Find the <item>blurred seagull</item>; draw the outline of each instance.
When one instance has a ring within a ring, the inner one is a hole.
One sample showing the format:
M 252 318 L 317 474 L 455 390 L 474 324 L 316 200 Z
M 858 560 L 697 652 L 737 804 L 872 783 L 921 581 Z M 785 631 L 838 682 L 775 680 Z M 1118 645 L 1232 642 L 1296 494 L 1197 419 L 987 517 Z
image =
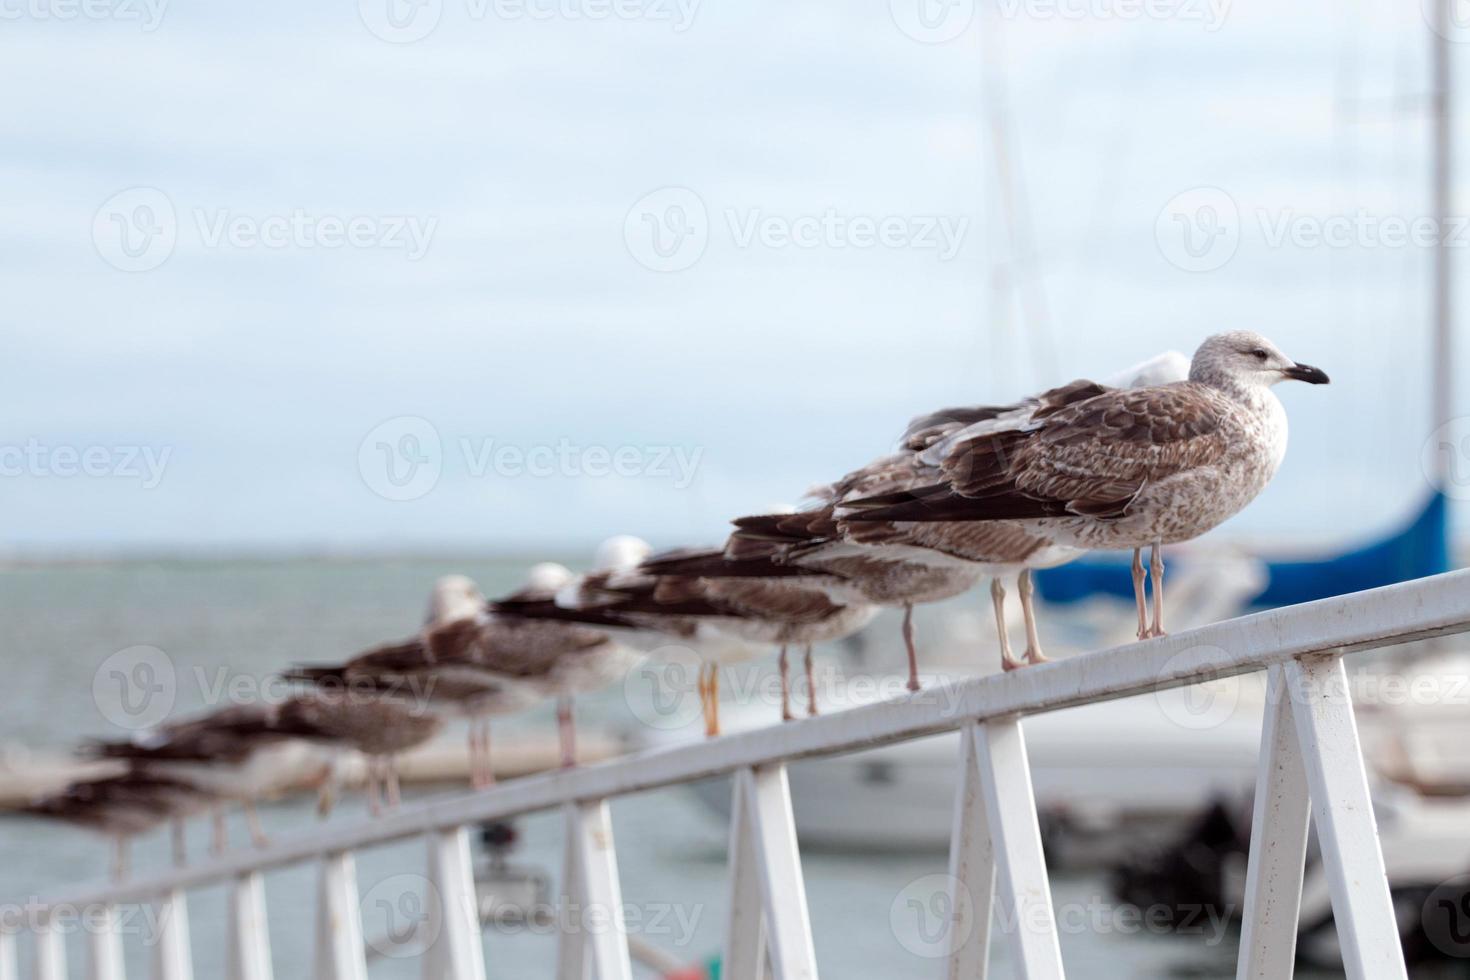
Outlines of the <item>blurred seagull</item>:
M 397 768 L 397 756 L 428 741 L 441 730 L 445 722 L 419 702 L 359 689 L 346 691 L 318 689 L 304 692 L 280 704 L 273 717 L 264 720 L 256 735 L 267 739 L 283 735 L 356 751 L 367 758 L 367 795 L 370 812 L 375 816 L 383 810 L 379 791 L 390 807 L 398 805 L 401 796 Z M 326 786 L 319 806 L 324 814 L 331 806 L 331 789 Z
M 175 722 L 139 734 L 127 741 L 93 741 L 82 750 L 90 756 L 123 761 L 137 774 L 189 783 L 211 798 L 213 854 L 222 853 L 227 845 L 223 803 L 234 800 L 242 807 L 253 843 L 259 848 L 269 843 L 259 823 L 256 802 L 284 788 L 284 784 L 316 762 L 326 776 L 325 760 L 313 760 L 311 747 L 271 731 L 277 708 L 271 704 L 231 705 L 192 719 Z
M 1196 538 L 1242 509 L 1269 483 L 1284 456 L 1287 439 L 1286 412 L 1270 388 L 1284 379 L 1324 385 L 1329 377 L 1319 369 L 1290 359 L 1259 333 L 1237 331 L 1208 337 L 1196 351 L 1186 381 L 1127 390 L 1109 390 L 1033 416 L 1026 424 L 993 431 L 979 431 L 950 440 L 938 462 L 939 479 L 930 484 L 848 501 L 844 519 L 854 527 L 866 522 L 1007 522 L 1067 548 L 1133 548 L 1133 571 L 1140 638 L 1163 635 L 1162 545 Z M 1151 548 L 1153 620 L 1147 623 L 1142 548 Z
M 698 688 L 707 737 L 719 734 L 718 701 L 719 672 L 721 665 L 748 660 L 761 655 L 767 645 L 748 642 L 717 628 L 721 612 L 734 617 L 738 613 L 706 603 L 694 608 L 686 601 L 675 608 L 654 598 L 658 580 L 638 568 L 652 551 L 647 543 L 630 535 L 619 535 L 602 542 L 594 559 L 595 571 L 571 579 L 555 593 L 555 611 L 538 610 L 533 603 L 517 605 L 513 597 L 498 604 L 500 609 L 531 615 L 546 614 L 565 617 L 568 610 L 586 622 L 607 628 L 623 642 L 656 655 L 689 654 L 699 663 Z
M 576 765 L 574 701 L 577 696 L 598 690 L 624 677 L 631 668 L 643 659 L 643 654 L 618 641 L 598 625 L 622 625 L 617 619 L 576 613 L 557 607 L 556 594 L 575 580 L 571 573 L 561 566 L 546 562 L 533 568 L 526 587 L 503 600 L 489 603 L 473 617 L 430 629 L 423 639 L 429 658 L 443 666 L 486 672 L 501 683 L 531 692 L 537 698 L 556 698 L 563 767 Z
M 286 679 L 304 681 L 326 690 L 369 692 L 375 695 L 413 699 L 440 714 L 470 719 L 467 738 L 471 783 L 477 789 L 494 784 L 494 769 L 490 751 L 491 717 L 521 712 L 544 699 L 542 692 L 469 662 L 439 662 L 427 637 L 436 629 L 457 622 L 473 621 L 485 609 L 485 599 L 476 584 L 465 576 L 453 575 L 443 577 L 435 584 L 424 629 L 417 638 L 376 647 L 339 665 L 297 667 L 283 675 Z M 547 565 L 533 569 L 527 590 L 550 593 L 571 575 L 559 566 Z
M 766 556 L 731 560 L 722 549 L 683 549 L 649 557 L 637 570 L 652 581 L 651 593 L 634 609 L 619 605 L 608 607 L 620 615 L 666 612 L 683 614 L 704 620 L 717 631 L 746 642 L 779 646 L 782 720 L 792 720 L 795 716 L 791 710 L 788 647 L 802 644 L 808 693 L 807 715 L 817 714 L 812 658 L 813 644 L 841 639 L 863 628 L 875 615 L 876 607 L 863 600 L 857 589 L 850 590 L 839 600 L 832 598 L 844 578 L 795 566 L 783 565 Z M 717 734 L 718 666 L 702 686 L 705 701 L 715 713 L 712 734 Z
M 208 795 L 192 784 L 178 779 L 135 772 L 71 785 L 62 792 L 36 800 L 21 810 L 25 813 L 69 823 L 112 837 L 114 848 L 112 878 L 119 881 L 127 876 L 129 844 L 133 838 L 169 821 L 179 822 L 208 802 Z M 182 858 L 178 850 L 180 836 L 175 830 L 176 859 Z

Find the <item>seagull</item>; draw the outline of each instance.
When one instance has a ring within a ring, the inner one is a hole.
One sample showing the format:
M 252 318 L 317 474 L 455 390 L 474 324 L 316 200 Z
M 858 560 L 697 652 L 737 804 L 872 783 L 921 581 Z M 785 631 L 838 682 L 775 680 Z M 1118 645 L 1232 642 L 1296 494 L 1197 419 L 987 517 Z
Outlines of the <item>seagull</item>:
M 683 606 L 678 611 L 653 598 L 658 579 L 640 571 L 639 566 L 652 552 L 647 542 L 629 535 L 618 535 L 601 543 L 594 563 L 598 570 L 569 580 L 555 595 L 557 609 L 590 614 L 587 621 L 608 627 L 623 641 L 655 654 L 668 654 L 668 640 L 672 638 L 699 663 L 698 687 L 707 738 L 719 735 L 718 694 L 720 667 L 726 664 L 753 659 L 762 653 L 766 645 L 747 642 L 718 629 L 718 613 L 736 614 L 708 604 L 695 611 Z
M 1285 379 L 1325 385 L 1329 377 L 1316 367 L 1294 361 L 1257 332 L 1237 331 L 1210 336 L 1195 351 L 1187 381 L 1102 393 L 1065 404 L 1022 425 L 959 437 L 943 451 L 936 482 L 851 501 L 844 519 L 854 525 L 870 522 L 1006 522 L 1045 537 L 1057 546 L 1090 549 L 1132 548 L 1139 638 L 1163 636 L 1163 545 L 1197 538 L 1243 508 L 1267 486 L 1284 456 L 1287 440 L 1287 413 L 1270 388 Z M 1142 549 L 1149 547 L 1154 618 L 1147 622 Z
M 809 569 L 781 564 L 768 557 L 731 560 L 722 549 L 682 549 L 650 557 L 639 566 L 640 572 L 655 579 L 648 611 L 657 612 L 660 608 L 706 618 L 717 631 L 746 642 L 777 645 L 780 649 L 781 705 L 783 722 L 795 719 L 790 703 L 788 647 L 795 644 L 805 646 L 804 668 L 808 687 L 807 715 L 817 714 L 813 677 L 812 646 L 817 643 L 841 639 L 863 628 L 876 615 L 876 607 L 853 594 L 848 601 L 835 601 L 829 594 L 842 577 L 816 575 Z M 718 697 L 718 673 L 716 669 L 705 692 L 708 704 Z M 620 616 L 632 613 L 621 606 L 611 606 Z
M 965 593 L 978 582 L 985 570 L 974 563 L 919 561 L 899 556 L 880 547 L 852 547 L 836 520 L 835 505 L 830 502 L 816 511 L 742 517 L 733 522 L 737 529 L 727 541 L 724 554 L 733 563 L 761 557 L 784 566 L 808 569 L 814 573 L 812 583 L 835 601 L 855 605 L 901 606 L 903 610 L 902 633 L 908 657 L 908 690 L 920 690 L 912 617 L 915 604 L 941 601 Z
M 282 735 L 354 750 L 367 757 L 367 797 L 372 815 L 381 813 L 380 788 L 390 808 L 401 801 L 396 756 L 430 740 L 445 725 L 442 717 L 428 712 L 422 703 L 358 688 L 347 691 L 314 689 L 287 699 L 255 731 L 256 736 L 269 739 Z M 330 789 L 325 790 L 320 807 L 324 814 L 330 807 Z
M 141 733 L 128 740 L 90 742 L 83 751 L 90 756 L 126 762 L 133 773 L 185 782 L 211 797 L 213 854 L 222 854 L 227 844 L 224 803 L 232 800 L 242 807 L 253 843 L 260 848 L 268 844 L 256 811 L 256 801 L 280 789 L 294 776 L 316 763 L 325 777 L 327 767 L 315 758 L 311 747 L 270 731 L 277 708 L 264 704 L 230 705 L 192 719 L 179 721 Z
M 819 501 L 817 508 L 793 514 L 767 514 L 738 519 L 725 553 L 732 557 L 769 553 L 776 561 L 839 573 L 852 580 L 841 588 L 858 588 L 870 602 L 904 608 L 902 631 L 908 658 L 909 690 L 920 689 L 912 622 L 913 605 L 957 596 L 988 576 L 1004 670 L 1044 662 L 1033 605 L 1032 570 L 1059 565 L 1080 555 L 1082 550 L 1057 546 L 1041 535 L 1012 525 L 963 523 L 847 522 L 842 515 L 852 500 L 930 485 L 941 475 L 936 462 L 959 435 L 1015 428 L 1074 402 L 1111 390 L 1110 385 L 1137 386 L 1184 379 L 1189 360 L 1170 350 L 1110 378 L 1106 384 L 1082 380 L 1007 405 L 948 408 L 914 418 L 902 437 L 900 449 L 809 493 Z M 1028 639 L 1022 660 L 1012 656 L 1005 620 L 1003 579 L 1016 577 Z
M 208 795 L 189 782 L 140 772 L 130 772 L 119 775 L 70 785 L 63 792 L 38 799 L 21 809 L 23 813 L 58 820 L 105 834 L 113 839 L 112 878 L 119 882 L 127 876 L 129 844 L 134 837 L 152 830 L 165 822 L 174 821 L 177 828 L 183 819 L 208 802 Z M 179 835 L 176 828 L 176 858 Z
M 478 790 L 496 782 L 490 752 L 490 721 L 493 716 L 518 713 L 545 699 L 541 692 L 470 663 L 437 661 L 428 636 L 434 630 L 454 622 L 471 621 L 484 610 L 485 600 L 476 583 L 464 576 L 452 575 L 439 578 L 432 593 L 424 629 L 416 638 L 375 647 L 339 665 L 302 665 L 284 674 L 285 679 L 308 682 L 321 689 L 369 692 L 375 695 L 414 699 L 442 715 L 469 718 L 468 743 L 471 785 Z M 533 568 L 526 589 L 533 593 L 553 591 L 571 574 L 563 568 L 549 563 Z
M 439 663 L 483 671 L 505 683 L 529 689 L 539 698 L 556 697 L 563 767 L 576 765 L 574 707 L 575 697 L 603 688 L 625 676 L 645 656 L 597 626 L 625 625 L 615 618 L 564 610 L 556 604 L 556 593 L 574 580 L 570 572 L 561 566 L 545 563 L 535 567 L 526 587 L 502 600 L 488 603 L 473 617 L 431 629 L 424 640 L 430 657 Z

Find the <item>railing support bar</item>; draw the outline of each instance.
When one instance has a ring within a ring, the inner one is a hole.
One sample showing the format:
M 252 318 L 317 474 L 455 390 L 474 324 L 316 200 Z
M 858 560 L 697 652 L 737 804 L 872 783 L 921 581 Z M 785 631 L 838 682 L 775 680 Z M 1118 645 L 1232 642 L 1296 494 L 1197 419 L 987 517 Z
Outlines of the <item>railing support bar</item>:
M 260 874 L 251 872 L 234 878 L 229 887 L 227 914 L 227 980 L 273 980 L 273 973 L 263 879 Z
M 37 926 L 34 932 L 35 949 L 34 972 L 36 980 L 67 980 L 66 953 L 63 934 L 48 919 Z
M 428 943 L 423 953 L 423 977 L 427 980 L 486 980 L 477 897 L 474 881 L 469 837 L 465 827 L 428 834 L 429 893 L 426 897 L 429 906 Z
M 354 859 L 349 851 L 327 855 L 321 862 L 318 884 L 314 980 L 368 980 L 361 920 L 361 907 Z
M 989 720 L 973 730 L 993 854 L 996 862 L 1002 931 L 1008 933 L 1019 975 L 1028 980 L 1061 980 L 1064 974 L 1027 755 L 1018 717 Z
M 995 891 L 995 861 L 986 814 L 986 796 L 982 790 L 977 750 L 978 726 L 972 723 L 961 730 L 959 777 L 955 800 L 949 860 L 950 901 L 949 906 L 952 921 L 949 927 L 950 952 L 946 972 L 947 980 L 984 980 L 987 974 L 990 935 Z
M 1312 810 L 1330 890 L 1335 922 L 1348 980 L 1393 980 L 1408 977 L 1373 810 L 1359 737 L 1341 655 L 1286 661 L 1284 668 L 1312 804 Z
M 1258 764 L 1237 975 L 1237 980 L 1286 980 L 1293 975 L 1310 817 L 1309 791 L 1283 666 L 1268 667 L 1267 699 Z
M 631 980 L 632 973 L 610 815 L 606 801 L 567 803 L 563 808 L 567 831 L 567 841 L 563 893 L 564 905 L 557 977 L 563 980 L 583 980 L 589 964 L 597 980 Z
M 118 928 L 116 908 L 110 905 L 104 905 L 91 910 L 90 957 L 87 977 L 91 980 L 125 980 L 125 972 L 122 945 Z
M 155 980 L 192 980 L 193 975 L 189 919 L 185 894 L 181 889 L 174 889 L 157 902 L 157 933 L 153 954 Z
M 732 797 L 728 863 L 730 883 L 725 952 L 721 962 L 722 980 L 761 980 L 766 974 L 766 939 L 757 852 L 749 810 L 748 787 L 738 772 L 731 780 Z
M 817 969 L 809 914 L 786 767 L 775 765 L 742 770 L 735 775 L 754 842 L 771 966 L 776 980 L 816 980 Z

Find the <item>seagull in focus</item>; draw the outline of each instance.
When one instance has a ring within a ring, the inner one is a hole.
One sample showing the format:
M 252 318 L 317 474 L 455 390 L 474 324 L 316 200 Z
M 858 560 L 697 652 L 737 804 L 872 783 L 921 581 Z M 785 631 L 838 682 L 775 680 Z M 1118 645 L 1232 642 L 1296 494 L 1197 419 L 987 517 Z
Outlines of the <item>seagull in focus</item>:
M 1111 391 L 1076 400 L 1015 426 L 970 432 L 950 439 L 937 456 L 938 479 L 925 485 L 848 501 L 844 518 L 853 527 L 872 522 L 937 523 L 993 523 L 1017 526 L 1065 549 L 1132 549 L 1139 638 L 1163 636 L 1163 545 L 1196 538 L 1241 510 L 1266 487 L 1282 461 L 1287 445 L 1287 414 L 1271 388 L 1286 379 L 1325 385 L 1329 379 L 1321 369 L 1290 359 L 1266 338 L 1248 330 L 1207 337 L 1193 356 L 1187 381 Z M 1149 547 L 1153 616 L 1148 623 L 1142 550 Z
M 1012 429 L 1119 386 L 1135 387 L 1184 379 L 1190 362 L 1180 353 L 1169 351 L 1112 376 L 1105 382 L 1077 381 L 1007 405 L 947 408 L 912 419 L 897 451 L 808 493 L 819 501 L 815 508 L 792 514 L 766 514 L 737 519 L 725 553 L 734 559 L 765 553 L 781 563 L 830 572 L 839 579 L 823 583 L 839 599 L 855 590 L 867 602 L 903 608 L 902 633 L 907 653 L 910 691 L 920 687 L 912 620 L 914 605 L 944 600 L 965 592 L 983 578 L 988 578 L 1004 670 L 1044 661 L 1033 603 L 1032 571 L 1065 563 L 1083 553 L 1080 549 L 1058 546 L 1044 535 L 1013 525 L 951 522 L 847 521 L 844 514 L 854 500 L 927 486 L 940 477 L 939 461 L 950 446 L 964 436 Z M 1006 628 L 1004 579 L 1017 579 L 1027 639 L 1026 650 L 1019 660 L 1012 653 Z

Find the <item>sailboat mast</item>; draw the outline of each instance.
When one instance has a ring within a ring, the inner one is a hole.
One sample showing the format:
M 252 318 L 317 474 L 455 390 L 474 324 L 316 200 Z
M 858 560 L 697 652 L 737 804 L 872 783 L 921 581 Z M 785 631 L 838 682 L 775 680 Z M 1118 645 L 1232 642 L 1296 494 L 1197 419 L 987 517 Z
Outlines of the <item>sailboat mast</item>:
M 1431 153 L 1432 207 L 1438 223 L 1439 235 L 1433 258 L 1432 309 L 1432 429 L 1444 424 L 1452 418 L 1454 409 L 1453 387 L 1453 299 L 1447 230 L 1452 228 L 1452 82 L 1450 66 L 1451 38 L 1454 28 L 1452 6 L 1458 0 L 1437 0 L 1434 29 L 1430 31 L 1432 87 L 1432 149 Z M 1442 470 L 1448 461 L 1444 454 L 1435 454 Z M 1437 474 L 1442 482 L 1447 473 Z

